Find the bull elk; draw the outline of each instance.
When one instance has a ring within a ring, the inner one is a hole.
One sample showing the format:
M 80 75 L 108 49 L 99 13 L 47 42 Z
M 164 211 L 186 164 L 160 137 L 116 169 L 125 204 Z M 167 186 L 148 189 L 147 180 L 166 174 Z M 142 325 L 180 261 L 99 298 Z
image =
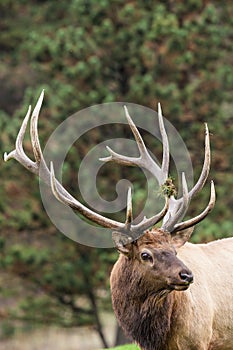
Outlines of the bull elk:
M 209 203 L 203 212 L 190 220 L 182 221 L 184 215 L 192 197 L 201 190 L 207 179 L 210 166 L 210 156 L 209 135 L 207 125 L 205 125 L 205 153 L 203 167 L 199 179 L 193 188 L 188 192 L 185 174 L 182 174 L 182 197 L 177 199 L 172 191 L 165 199 L 165 205 L 161 212 L 149 218 L 144 217 L 139 223 L 135 224 L 133 220 L 131 190 L 128 191 L 126 216 L 124 223 L 109 219 L 91 210 L 72 197 L 55 177 L 53 165 L 48 168 L 43 157 L 38 136 L 37 126 L 39 113 L 43 99 L 43 92 L 37 103 L 31 118 L 31 139 L 35 162 L 28 158 L 23 149 L 23 140 L 28 121 L 31 115 L 30 107 L 16 139 L 16 148 L 4 157 L 6 161 L 10 158 L 14 158 L 30 171 L 40 176 L 50 185 L 55 196 L 58 200 L 76 210 L 85 217 L 96 223 L 113 231 L 113 239 L 120 255 L 112 271 L 110 280 L 113 306 L 117 318 L 124 331 L 144 350 L 233 350 L 233 238 L 219 240 L 206 244 L 192 244 L 187 242 L 191 236 L 194 226 L 206 217 L 215 204 L 215 191 L 213 182 L 211 182 L 211 191 Z M 165 129 L 161 109 L 159 105 L 158 115 L 163 147 L 163 159 L 161 169 L 151 157 L 147 150 L 140 134 L 125 107 L 126 117 L 138 146 L 140 156 L 137 158 L 120 155 L 109 148 L 110 156 L 100 160 L 108 162 L 115 162 L 128 166 L 138 166 L 148 170 L 157 178 L 161 185 L 168 180 L 169 158 L 169 144 Z M 162 220 L 161 228 L 153 227 Z

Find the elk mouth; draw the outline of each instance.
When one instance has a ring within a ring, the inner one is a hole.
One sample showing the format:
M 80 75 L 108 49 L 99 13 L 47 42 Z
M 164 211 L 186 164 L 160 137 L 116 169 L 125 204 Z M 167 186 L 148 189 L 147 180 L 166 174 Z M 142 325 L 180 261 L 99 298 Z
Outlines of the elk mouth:
M 179 278 L 171 278 L 168 284 L 168 288 L 171 290 L 182 291 L 184 291 L 188 289 L 190 284 L 193 283 L 194 279 L 192 272 L 186 268 L 184 269 L 182 269 L 179 273 Z
M 168 288 L 172 291 L 172 290 L 179 291 L 183 291 L 187 290 L 192 282 L 184 282 L 186 283 L 173 284 L 169 284 Z

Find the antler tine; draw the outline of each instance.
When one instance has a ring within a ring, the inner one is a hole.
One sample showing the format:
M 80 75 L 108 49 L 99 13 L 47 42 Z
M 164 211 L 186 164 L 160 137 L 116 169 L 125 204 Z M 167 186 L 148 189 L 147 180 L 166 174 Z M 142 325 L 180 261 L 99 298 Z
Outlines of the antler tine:
M 204 219 L 213 208 L 215 204 L 216 200 L 216 196 L 214 183 L 215 182 L 211 181 L 211 191 L 210 198 L 209 202 L 207 206 L 203 212 L 197 216 L 189 220 L 187 220 L 183 222 L 181 222 L 175 225 L 171 233 L 174 233 L 181 230 L 186 229 L 195 225 Z
M 144 159 L 144 158 L 149 159 L 151 158 L 149 154 L 142 138 L 137 128 L 129 114 L 128 110 L 126 106 L 124 106 L 125 114 L 126 117 L 129 125 L 132 131 L 136 141 L 141 157 L 140 158 L 143 163 Z
M 190 192 L 189 194 L 190 198 L 190 199 L 197 193 L 201 190 L 205 183 L 207 179 L 209 174 L 211 158 L 210 149 L 210 143 L 209 132 L 207 123 L 205 123 L 205 153 L 203 166 L 201 174 L 196 184 Z
M 130 166 L 137 166 L 148 170 L 149 171 L 156 177 L 160 184 L 162 184 L 161 177 L 161 170 L 160 168 L 152 158 L 147 150 L 143 140 L 136 126 L 130 116 L 128 110 L 126 106 L 124 106 L 126 118 L 135 138 L 139 151 L 140 155 L 139 157 L 130 157 L 122 155 L 119 154 L 113 151 L 110 147 L 106 147 L 110 154 L 110 156 L 102 158 L 100 158 L 101 161 L 106 162 L 113 161 L 119 164 Z
M 26 156 L 22 145 L 27 126 L 31 113 L 31 106 L 29 106 L 28 110 L 22 124 L 16 139 L 15 145 L 15 149 L 8 154 L 5 151 L 4 155 L 4 161 L 8 161 L 8 160 L 13 158 L 20 162 L 25 168 L 30 169 L 28 168 L 33 169 L 34 167 L 34 162 L 30 160 L 30 158 Z
M 15 145 L 15 149 L 7 155 L 7 153 L 4 154 L 4 160 L 7 161 L 12 158 L 16 159 L 22 165 L 31 172 L 35 174 L 40 176 L 48 185 L 49 181 L 49 171 L 46 164 L 42 153 L 38 135 L 38 118 L 44 96 L 44 90 L 42 90 L 38 100 L 34 109 L 31 116 L 31 106 L 29 106 L 27 113 L 24 119 L 18 134 Z M 26 154 L 23 148 L 23 144 L 25 133 L 27 128 L 28 122 L 31 117 L 30 123 L 30 129 L 31 141 L 33 152 L 35 158 L 35 162 L 30 159 Z M 43 166 L 41 169 L 41 164 Z
M 182 194 L 183 194 L 181 203 L 179 203 L 179 206 L 175 205 L 174 208 L 169 208 L 172 210 L 169 210 L 168 215 L 168 219 L 164 218 L 164 222 L 161 228 L 170 233 L 176 223 L 181 219 L 182 219 L 186 212 L 189 204 L 189 195 L 188 190 L 187 183 L 184 172 L 182 172 Z M 172 198 L 174 202 L 174 200 L 176 199 Z
M 204 161 L 201 173 L 199 178 L 195 186 L 188 192 L 188 196 L 189 202 L 193 197 L 196 194 L 202 189 L 206 181 L 209 174 L 211 156 L 210 155 L 210 144 L 208 127 L 206 123 L 205 124 L 205 150 Z M 185 199 L 183 195 L 180 199 L 176 199 L 173 197 L 170 198 L 170 202 L 168 214 L 165 217 L 163 221 L 163 227 L 166 227 L 169 232 L 173 231 L 174 227 L 176 227 L 176 223 L 180 220 L 185 213 L 185 209 L 182 214 L 183 215 L 178 215 L 179 209 L 179 208 L 183 207 L 183 203 Z
M 44 90 L 42 90 L 41 94 L 37 102 L 32 114 L 30 128 L 31 141 L 33 152 L 35 159 L 36 163 L 39 164 L 43 158 L 43 157 L 39 140 L 38 131 L 38 119 L 44 96 Z
M 169 171 L 169 161 L 170 157 L 169 152 L 169 144 L 167 134 L 164 125 L 162 113 L 161 105 L 162 104 L 158 103 L 158 116 L 160 132 L 162 137 L 163 151 L 163 157 L 161 171 L 162 169 L 162 174 L 164 174 L 164 177 L 165 181 L 168 177 Z
M 127 207 L 126 218 L 125 225 L 127 230 L 129 230 L 132 222 L 133 221 L 132 204 L 132 192 L 131 187 L 129 187 L 127 197 Z
M 109 151 L 110 155 L 111 156 L 100 158 L 99 159 L 100 161 L 107 162 L 113 161 L 114 162 L 122 165 L 133 166 L 135 165 L 138 166 L 139 158 L 129 157 L 122 155 L 118 154 L 118 153 L 113 151 L 109 146 L 106 146 L 106 149 Z
M 204 161 L 201 173 L 199 178 L 196 184 L 189 192 L 189 199 L 191 200 L 195 194 L 197 194 L 203 187 L 207 179 L 209 174 L 211 158 L 210 149 L 210 145 L 209 132 L 207 123 L 205 123 L 205 144 Z
M 44 171 L 40 176 L 47 184 L 48 182 L 48 176 L 46 176 L 46 165 L 42 155 L 42 153 L 38 136 L 37 125 L 38 118 L 40 109 L 43 101 L 44 95 L 44 90 L 43 90 L 38 100 L 31 117 L 31 112 L 31 106 L 29 106 L 27 113 L 24 119 L 18 134 L 15 145 L 15 149 L 7 155 L 7 153 L 4 154 L 4 160 L 7 161 L 12 158 L 16 159 L 20 163 L 27 169 L 34 174 L 39 175 L 40 168 L 41 160 L 45 164 Z M 23 142 L 28 123 L 30 116 L 31 118 L 30 129 L 32 147 L 35 158 L 35 163 L 25 154 L 23 147 Z

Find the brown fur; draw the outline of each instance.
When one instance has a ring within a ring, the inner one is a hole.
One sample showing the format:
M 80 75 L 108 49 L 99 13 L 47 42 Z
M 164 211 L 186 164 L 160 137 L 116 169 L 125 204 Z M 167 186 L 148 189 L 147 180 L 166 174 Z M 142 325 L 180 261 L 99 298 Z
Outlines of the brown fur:
M 195 245 L 188 243 L 178 249 L 178 257 L 176 256 L 175 247 L 177 240 L 172 238 L 168 233 L 163 233 L 160 229 L 152 232 L 147 231 L 145 235 L 127 247 L 128 253 L 121 254 L 113 269 L 111 276 L 111 286 L 113 307 L 117 318 L 124 331 L 144 350 L 233 350 L 233 238 L 218 241 L 204 245 Z M 186 290 L 174 290 L 173 284 L 180 285 L 179 272 L 184 271 L 190 272 L 189 267 L 194 275 L 194 283 Z M 140 255 L 145 248 L 153 253 L 153 264 L 141 260 Z

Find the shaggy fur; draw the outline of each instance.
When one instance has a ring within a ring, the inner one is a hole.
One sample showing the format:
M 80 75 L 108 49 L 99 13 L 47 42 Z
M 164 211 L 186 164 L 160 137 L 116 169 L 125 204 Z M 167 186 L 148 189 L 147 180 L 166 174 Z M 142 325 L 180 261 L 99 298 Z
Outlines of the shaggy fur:
M 178 249 L 178 258 L 175 254 L 173 242 L 164 232 L 157 231 L 152 233 L 148 232 L 135 243 L 128 247 L 128 254 L 121 254 L 113 269 L 111 276 L 111 286 L 113 307 L 117 318 L 124 331 L 144 350 L 233 350 L 233 238 L 220 240 L 207 244 L 194 245 L 189 243 Z M 175 281 L 179 282 L 177 275 L 180 269 L 184 270 L 186 266 L 191 269 L 194 275 L 194 283 L 185 291 L 172 290 L 170 283 Z M 154 262 L 149 264 L 144 262 L 140 259 L 140 253 L 145 247 L 154 253 Z

